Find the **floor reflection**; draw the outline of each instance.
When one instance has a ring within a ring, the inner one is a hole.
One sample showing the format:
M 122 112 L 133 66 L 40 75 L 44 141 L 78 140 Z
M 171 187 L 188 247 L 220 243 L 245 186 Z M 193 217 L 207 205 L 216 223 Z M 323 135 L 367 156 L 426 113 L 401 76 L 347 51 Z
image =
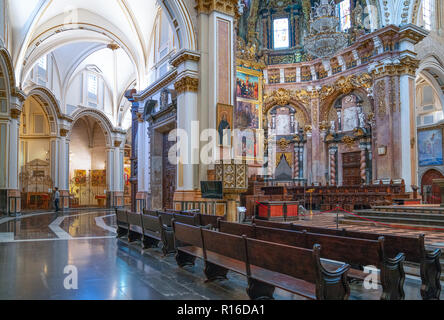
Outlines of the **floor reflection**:
M 1 224 L 0 233 L 13 232 L 15 241 L 0 242 L 0 299 L 58 299 L 115 300 L 128 299 L 145 300 L 152 299 L 157 300 L 180 299 L 195 300 L 243 300 L 248 298 L 245 291 L 247 283 L 246 278 L 230 272 L 228 281 L 204 283 L 203 264 L 200 260 L 193 268 L 179 269 L 173 255 L 164 257 L 160 249 L 141 250 L 140 243 L 129 244 L 124 241 L 115 239 L 115 234 L 99 226 L 96 218 L 101 218 L 108 227 L 115 227 L 115 217 L 109 212 L 78 212 L 67 215 L 60 224 L 61 230 L 75 239 L 65 240 L 58 238 L 59 234 L 52 231 L 48 226 L 62 216 L 53 214 L 29 217 Z M 381 290 L 366 291 L 361 283 L 353 283 L 351 287 L 351 300 L 367 299 L 378 300 L 381 294 Z M 407 279 L 405 285 L 406 299 L 420 299 L 419 293 L 420 285 L 418 280 Z M 67 277 L 73 274 L 65 272 L 67 266 L 74 266 L 78 273 L 78 290 L 70 290 L 65 287 Z M 277 289 L 275 299 L 285 300 L 302 298 Z M 79 239 L 85 237 L 89 239 Z

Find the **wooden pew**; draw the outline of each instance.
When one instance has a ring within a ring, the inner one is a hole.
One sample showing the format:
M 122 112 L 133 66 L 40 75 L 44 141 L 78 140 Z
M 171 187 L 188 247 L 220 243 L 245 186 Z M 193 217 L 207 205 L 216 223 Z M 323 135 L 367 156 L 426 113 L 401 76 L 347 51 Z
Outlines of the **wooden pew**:
M 161 234 L 161 225 L 158 217 L 149 215 L 142 215 L 142 219 L 143 233 L 142 239 L 143 249 L 152 248 L 156 248 L 162 239 Z
M 200 225 L 203 226 L 207 226 L 211 225 L 211 228 L 214 229 L 218 228 L 218 221 L 219 219 L 224 220 L 226 219 L 226 215 L 221 217 L 221 216 L 212 215 L 200 214 L 200 213 L 196 215 L 199 216 Z
M 143 234 L 142 219 L 142 215 L 137 213 L 127 212 L 128 222 L 129 225 L 128 240 L 129 243 L 137 241 L 142 239 Z
M 405 279 L 405 275 L 403 267 L 404 255 L 399 253 L 392 259 L 387 257 L 384 251 L 384 237 L 381 237 L 377 240 L 359 239 L 296 231 L 261 227 L 254 225 L 245 225 L 221 221 L 219 222 L 220 232 L 238 235 L 247 233 L 251 237 L 260 240 L 299 247 L 304 248 L 312 248 L 314 244 L 319 244 L 323 248 L 321 258 L 345 262 L 351 265 L 374 266 L 378 267 L 381 271 L 381 283 L 383 290 L 381 300 L 399 300 L 405 297 L 403 286 Z M 364 280 L 367 275 L 360 271 L 353 269 L 349 273 L 350 277 Z M 333 266 L 337 263 L 330 263 L 329 265 Z
M 348 299 L 349 295 L 349 287 L 346 279 L 349 265 L 344 265 L 336 271 L 326 271 L 320 261 L 320 246 L 315 244 L 312 250 L 268 242 L 227 234 L 179 223 L 174 221 L 173 224 L 175 239 L 177 246 L 176 261 L 180 267 L 194 264 L 196 258 L 203 259 L 205 263 L 204 272 L 209 282 L 216 279 L 225 279 L 229 270 L 246 276 L 248 280 L 248 286 L 247 293 L 251 299 L 272 299 L 276 287 L 302 296 L 311 299 L 331 299 L 335 300 Z
M 148 215 L 157 217 L 158 215 L 158 211 L 153 210 L 143 209 L 143 213 L 144 215 Z
M 128 233 L 129 227 L 128 222 L 127 211 L 125 210 L 120 209 L 116 209 L 116 213 L 117 233 L 117 238 L 120 238 L 127 235 Z
M 419 235 L 418 238 L 386 234 L 369 233 L 365 232 L 351 231 L 344 229 L 339 230 L 327 228 L 304 226 L 293 224 L 286 224 L 274 222 L 263 221 L 255 219 L 252 221 L 258 226 L 262 226 L 274 228 L 279 228 L 289 230 L 301 231 L 306 230 L 307 232 L 340 236 L 362 239 L 376 240 L 383 235 L 384 239 L 384 249 L 386 254 L 392 256 L 398 252 L 404 252 L 406 261 L 419 264 L 422 284 L 420 289 L 421 295 L 424 300 L 432 300 L 439 299 L 441 290 L 440 278 L 441 274 L 441 266 L 439 261 L 442 252 L 439 248 L 432 251 L 425 249 L 425 238 L 424 234 Z

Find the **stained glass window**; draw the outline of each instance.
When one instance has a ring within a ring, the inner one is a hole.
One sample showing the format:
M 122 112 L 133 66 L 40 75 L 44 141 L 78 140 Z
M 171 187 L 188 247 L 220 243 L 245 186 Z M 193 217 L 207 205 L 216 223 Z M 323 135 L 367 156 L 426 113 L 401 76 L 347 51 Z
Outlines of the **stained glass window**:
M 97 76 L 93 74 L 89 74 L 88 77 L 88 92 L 90 95 L 97 96 L 98 92 L 97 80 Z
M 284 48 L 288 48 L 289 46 L 289 27 L 288 18 L 279 18 L 281 19 L 276 19 L 273 21 L 274 35 L 274 48 L 277 49 Z
M 349 30 L 347 29 L 351 28 L 351 11 L 350 0 L 344 0 L 339 3 L 337 9 L 338 7 L 340 22 L 340 27 L 341 31 Z

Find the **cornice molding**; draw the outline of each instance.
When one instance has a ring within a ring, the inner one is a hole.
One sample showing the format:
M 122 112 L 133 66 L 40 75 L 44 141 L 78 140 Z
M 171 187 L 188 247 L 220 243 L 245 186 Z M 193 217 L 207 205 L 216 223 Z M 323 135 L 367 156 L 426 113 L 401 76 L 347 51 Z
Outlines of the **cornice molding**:
M 177 68 L 180 65 L 185 62 L 190 61 L 195 62 L 199 62 L 200 60 L 200 54 L 197 53 L 192 51 L 186 50 L 182 50 L 172 57 L 170 61 L 170 64 Z
M 168 85 L 176 79 L 177 75 L 178 75 L 177 70 L 173 70 L 162 78 L 157 81 L 141 92 L 139 93 L 134 94 L 132 98 L 136 102 L 138 102 L 143 101 L 151 96 L 157 92 L 161 89 Z

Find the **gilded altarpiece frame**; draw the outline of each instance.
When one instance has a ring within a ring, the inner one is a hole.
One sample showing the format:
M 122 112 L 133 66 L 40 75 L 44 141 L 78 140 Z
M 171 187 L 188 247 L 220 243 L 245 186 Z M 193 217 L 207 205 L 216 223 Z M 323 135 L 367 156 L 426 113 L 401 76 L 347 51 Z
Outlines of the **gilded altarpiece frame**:
M 234 109 L 234 118 L 233 122 L 235 133 L 238 132 L 240 137 L 233 136 L 233 151 L 235 160 L 254 161 L 255 163 L 259 163 L 263 161 L 263 154 L 259 151 L 263 148 L 258 147 L 264 141 L 257 141 L 257 132 L 263 130 L 263 88 L 264 80 L 262 71 L 248 68 L 239 65 L 236 70 L 236 84 L 235 88 L 236 94 L 236 101 Z M 249 152 L 247 156 L 239 155 L 239 147 L 242 151 L 242 136 L 245 135 L 237 131 L 247 129 L 253 131 L 255 137 L 253 153 Z M 253 91 L 253 95 L 248 96 L 240 92 L 239 83 L 245 80 L 247 78 L 253 79 L 253 84 L 257 82 L 257 94 Z M 251 109 L 255 109 L 251 117 L 253 121 L 248 121 L 241 126 L 238 120 L 238 115 L 239 107 L 242 106 L 246 107 L 250 105 Z

